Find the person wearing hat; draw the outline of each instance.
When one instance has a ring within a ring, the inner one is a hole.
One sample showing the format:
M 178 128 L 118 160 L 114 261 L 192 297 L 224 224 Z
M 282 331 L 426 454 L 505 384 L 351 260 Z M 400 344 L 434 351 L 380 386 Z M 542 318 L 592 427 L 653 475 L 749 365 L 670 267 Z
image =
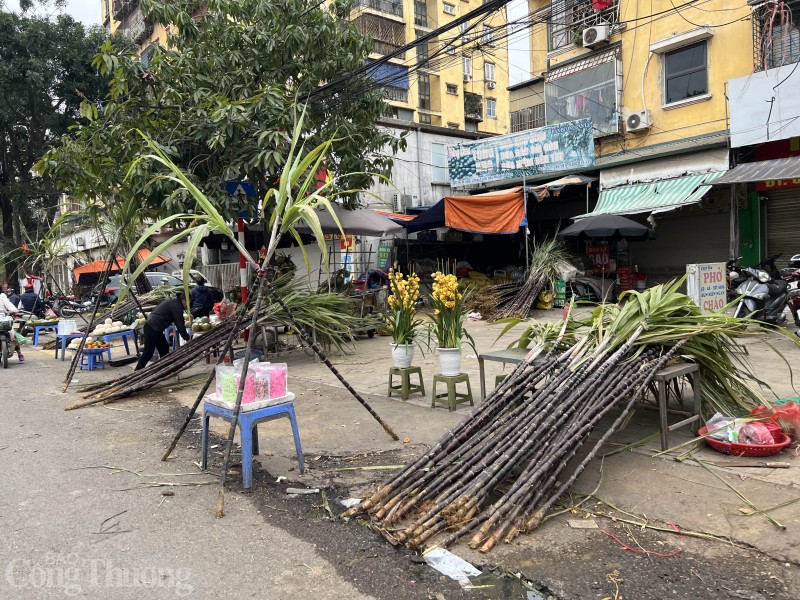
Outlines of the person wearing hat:
M 19 308 L 32 314 L 38 317 L 42 316 L 43 308 L 43 304 L 41 300 L 34 290 L 33 284 L 27 284 L 24 289 L 24 293 L 20 297 Z
M 161 359 L 169 353 L 169 345 L 163 332 L 171 325 L 174 324 L 179 335 L 187 342 L 190 338 L 189 334 L 185 328 L 183 311 L 186 307 L 186 300 L 183 292 L 177 292 L 176 297 L 162 301 L 150 314 L 143 328 L 144 347 L 134 370 L 144 369 L 157 349 Z
M 17 314 L 18 310 L 17 303 L 13 302 L 7 294 L 13 294 L 13 290 L 6 290 L 6 292 L 0 292 L 0 312 L 3 312 L 12 317 Z M 24 361 L 24 356 L 18 343 L 15 343 L 15 351 L 17 352 L 20 363 Z M 12 340 L 15 338 L 12 334 Z

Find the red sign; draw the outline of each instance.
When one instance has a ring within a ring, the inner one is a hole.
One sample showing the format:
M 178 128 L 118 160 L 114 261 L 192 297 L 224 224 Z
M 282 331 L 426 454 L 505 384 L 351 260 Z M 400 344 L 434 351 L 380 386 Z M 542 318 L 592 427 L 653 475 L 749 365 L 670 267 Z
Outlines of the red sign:
M 588 256 L 592 262 L 594 269 L 605 273 L 609 271 L 610 263 L 610 248 L 609 244 L 591 244 L 587 246 L 587 252 Z
M 800 155 L 800 137 L 788 138 L 790 139 L 779 140 L 761 145 L 756 148 L 755 156 L 756 160 L 761 161 L 788 157 Z M 800 179 L 783 179 L 779 180 L 771 180 L 755 182 L 754 187 L 755 191 L 770 191 L 800 187 Z
M 619 266 L 617 269 L 617 274 L 621 290 L 630 290 L 634 289 L 633 273 L 630 266 Z

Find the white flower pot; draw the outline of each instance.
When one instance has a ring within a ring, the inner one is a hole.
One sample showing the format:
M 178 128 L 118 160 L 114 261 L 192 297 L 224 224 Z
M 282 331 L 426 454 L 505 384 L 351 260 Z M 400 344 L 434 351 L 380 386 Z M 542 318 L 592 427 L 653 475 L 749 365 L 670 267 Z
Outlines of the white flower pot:
M 438 348 L 440 367 L 441 374 L 447 376 L 454 376 L 460 374 L 461 358 L 461 348 Z
M 400 368 L 408 368 L 411 366 L 413 359 L 415 347 L 413 343 L 407 344 L 397 344 L 393 342 L 390 343 L 393 366 Z

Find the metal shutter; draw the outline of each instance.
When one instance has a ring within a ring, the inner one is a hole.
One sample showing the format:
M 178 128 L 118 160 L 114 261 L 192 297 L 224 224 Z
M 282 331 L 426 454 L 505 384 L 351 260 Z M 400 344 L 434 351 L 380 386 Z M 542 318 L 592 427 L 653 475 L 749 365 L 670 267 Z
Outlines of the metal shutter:
M 766 257 L 781 253 L 781 256 L 777 263 L 777 267 L 784 267 L 788 264 L 788 260 L 795 254 L 800 253 L 800 240 L 797 232 L 800 227 L 800 188 L 792 188 L 788 189 L 766 192 L 767 199 L 767 246 Z

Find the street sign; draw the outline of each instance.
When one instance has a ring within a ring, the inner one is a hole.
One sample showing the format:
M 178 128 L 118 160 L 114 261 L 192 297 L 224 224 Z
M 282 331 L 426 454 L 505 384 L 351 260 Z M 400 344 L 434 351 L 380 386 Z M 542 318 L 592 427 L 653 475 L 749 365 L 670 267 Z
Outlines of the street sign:
M 233 196 L 237 196 L 256 197 L 256 189 L 253 183 L 245 181 L 229 181 L 225 183 L 225 189 L 228 194 Z

